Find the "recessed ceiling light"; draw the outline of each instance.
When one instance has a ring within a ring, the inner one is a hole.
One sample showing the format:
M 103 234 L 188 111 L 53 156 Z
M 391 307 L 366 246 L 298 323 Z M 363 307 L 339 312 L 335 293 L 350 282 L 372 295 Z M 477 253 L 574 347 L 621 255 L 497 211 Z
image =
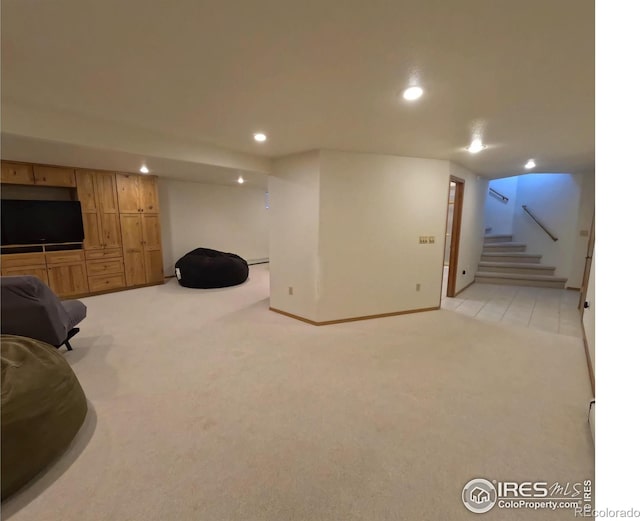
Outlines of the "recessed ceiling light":
M 523 166 L 528 169 L 534 168 L 536 165 L 535 161 L 533 159 L 529 159 L 527 163 Z
M 149 170 L 146 165 L 142 165 L 140 168 L 140 172 L 144 174 L 150 173 L 149 172 Z
M 477 138 L 473 139 L 470 145 L 465 149 L 469 152 L 473 154 L 477 153 L 485 149 L 487 145 L 483 145 L 483 144 L 480 138 Z
M 417 86 L 413 86 L 405 89 L 402 95 L 405 100 L 410 101 L 414 101 L 418 99 L 422 96 L 424 92 L 423 88 Z
M 253 136 L 255 141 L 259 142 L 263 142 L 267 140 L 267 136 L 263 133 L 254 133 L 254 135 Z
M 239 184 L 243 184 L 245 182 L 242 176 L 239 176 L 237 180 L 237 181 Z

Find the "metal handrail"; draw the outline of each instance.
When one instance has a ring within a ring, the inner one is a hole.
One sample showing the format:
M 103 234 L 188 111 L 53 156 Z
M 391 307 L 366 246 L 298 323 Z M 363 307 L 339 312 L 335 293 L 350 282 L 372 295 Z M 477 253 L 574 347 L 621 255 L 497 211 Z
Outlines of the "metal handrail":
M 554 242 L 558 240 L 558 238 L 552 234 L 546 226 L 539 221 L 539 220 L 531 211 L 526 205 L 522 205 L 522 207 L 526 213 L 530 215 L 533 220 L 551 237 Z
M 489 188 L 489 192 L 495 195 L 500 198 L 503 202 L 508 202 L 509 200 L 509 198 L 492 188 Z

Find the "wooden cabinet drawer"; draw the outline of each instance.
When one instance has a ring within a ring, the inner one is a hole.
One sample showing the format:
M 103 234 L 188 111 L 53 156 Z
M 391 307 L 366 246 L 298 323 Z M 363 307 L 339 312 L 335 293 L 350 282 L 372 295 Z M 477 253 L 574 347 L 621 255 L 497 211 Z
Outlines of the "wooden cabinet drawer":
M 97 275 L 88 277 L 89 287 L 89 292 L 95 292 L 106 291 L 125 287 L 125 279 L 124 274 L 110 274 L 106 275 Z
M 40 266 L 44 267 L 45 263 L 45 255 L 42 253 L 22 253 L 18 254 L 5 254 L 0 257 L 1 266 L 3 270 L 13 268 L 32 266 Z
M 74 169 L 70 168 L 54 167 L 35 165 L 34 168 L 34 179 L 36 185 L 68 187 L 76 187 L 76 181 Z
M 34 185 L 34 177 L 32 165 L 2 162 L 1 167 L 1 182 L 4 183 L 15 184 L 30 185 Z
M 87 260 L 99 260 L 106 259 L 121 258 L 123 257 L 123 253 L 121 248 L 106 248 L 108 249 L 85 251 L 85 256 Z
M 107 259 L 105 260 L 87 261 L 87 272 L 88 276 L 123 273 L 124 271 L 123 259 Z
M 69 251 L 47 252 L 46 255 L 47 265 L 82 262 L 85 260 L 84 253 L 82 250 L 72 250 L 74 251 Z

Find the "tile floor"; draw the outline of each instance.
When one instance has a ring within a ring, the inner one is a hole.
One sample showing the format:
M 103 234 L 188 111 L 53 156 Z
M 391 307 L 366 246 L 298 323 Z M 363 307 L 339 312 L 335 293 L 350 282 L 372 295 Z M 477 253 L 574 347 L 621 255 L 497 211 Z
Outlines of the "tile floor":
M 454 298 L 446 298 L 446 285 L 447 269 L 445 267 L 441 308 L 450 310 L 487 321 L 500 322 L 532 328 L 574 337 L 581 338 L 582 334 L 580 314 L 578 308 L 579 292 L 571 290 L 474 283 Z

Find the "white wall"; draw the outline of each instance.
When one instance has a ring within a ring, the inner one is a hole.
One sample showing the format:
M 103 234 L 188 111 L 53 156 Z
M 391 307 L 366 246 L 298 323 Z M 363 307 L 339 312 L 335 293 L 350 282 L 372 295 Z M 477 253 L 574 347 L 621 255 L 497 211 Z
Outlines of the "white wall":
M 197 247 L 203 247 L 235 253 L 249 261 L 259 260 L 268 258 L 268 211 L 265 207 L 265 198 L 264 189 L 252 187 L 248 185 L 229 186 L 182 181 L 163 178 L 158 179 L 165 275 L 172 275 L 175 262 L 186 253 Z
M 319 152 L 313 151 L 275 160 L 273 174 L 269 177 L 270 217 L 269 233 L 270 247 L 270 307 L 312 320 L 317 320 L 317 299 L 319 216 L 319 187 L 320 179 Z M 293 294 L 289 295 L 289 287 L 293 288 Z
M 556 276 L 567 277 L 569 286 L 575 284 L 580 285 L 582 271 L 575 272 L 574 259 L 576 240 L 579 235 L 578 220 L 583 176 L 578 174 L 528 174 L 518 177 L 517 197 L 514 215 L 513 228 L 514 241 L 527 243 L 527 252 L 542 254 L 542 264 L 556 266 Z M 521 205 L 526 205 L 536 216 L 558 239 L 556 243 L 524 211 Z
M 449 180 L 450 174 L 466 180 L 459 269 L 467 272 L 457 281 L 460 288 L 473 280 L 480 254 L 483 234 L 483 210 L 487 181 L 448 161 L 383 155 L 320 150 L 276 160 L 268 183 L 271 202 L 270 217 L 271 307 L 318 322 L 436 307 L 440 304 Z M 434 244 L 419 244 L 419 236 L 434 236 Z
M 472 172 L 454 163 L 450 163 L 450 175 L 465 180 L 462 217 L 458 259 L 458 270 L 455 289 L 456 293 L 471 284 L 474 280 L 481 254 L 484 237 L 484 230 L 487 225 L 484 220 L 484 213 L 488 187 L 488 181 Z
M 487 233 L 494 235 L 511 235 L 513 231 L 513 218 L 517 195 L 518 177 L 507 177 L 509 178 L 495 179 L 490 181 L 488 187 L 494 189 L 508 198 L 507 202 L 488 192 L 485 201 L 484 211 L 485 219 L 485 227 L 493 228 Z
M 449 189 L 449 165 L 447 161 L 380 155 L 321 151 L 320 212 L 320 285 L 319 320 L 324 321 L 439 306 L 445 235 L 446 214 Z M 435 244 L 419 244 L 420 235 L 435 236 Z M 417 283 L 421 284 L 421 291 L 416 291 Z

